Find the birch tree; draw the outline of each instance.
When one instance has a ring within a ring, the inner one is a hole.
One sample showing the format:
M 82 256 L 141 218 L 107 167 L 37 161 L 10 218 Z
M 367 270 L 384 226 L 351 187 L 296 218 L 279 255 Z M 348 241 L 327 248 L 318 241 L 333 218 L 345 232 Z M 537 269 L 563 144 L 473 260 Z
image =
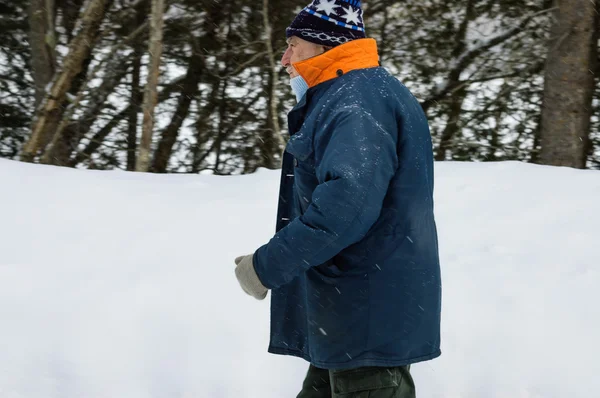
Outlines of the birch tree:
M 164 0 L 152 0 L 152 10 L 150 32 L 149 47 L 150 63 L 148 69 L 148 78 L 144 95 L 143 112 L 142 136 L 139 147 L 139 152 L 136 165 L 136 171 L 141 172 L 148 172 L 150 164 L 150 155 L 154 125 L 154 110 L 156 105 L 158 92 L 157 91 L 158 82 L 160 71 L 160 64 L 162 49 L 164 14 L 165 5 Z
M 45 0 L 31 0 L 29 4 L 29 41 L 32 51 L 31 63 L 35 86 L 35 105 L 36 107 L 41 103 L 45 96 L 47 86 L 51 81 L 54 76 L 56 65 L 56 55 L 55 51 L 56 41 L 56 33 L 54 27 L 54 23 L 56 11 L 53 2 Z
M 82 16 L 81 29 L 71 42 L 69 46 L 69 52 L 63 61 L 61 70 L 54 78 L 48 91 L 44 93 L 36 119 L 32 127 L 31 136 L 23 149 L 21 158 L 25 161 L 32 161 L 39 151 L 47 144 L 59 121 L 64 110 L 62 106 L 75 77 L 81 72 L 84 63 L 89 56 L 97 37 L 99 28 L 105 14 L 106 9 L 112 4 L 112 0 L 92 0 Z

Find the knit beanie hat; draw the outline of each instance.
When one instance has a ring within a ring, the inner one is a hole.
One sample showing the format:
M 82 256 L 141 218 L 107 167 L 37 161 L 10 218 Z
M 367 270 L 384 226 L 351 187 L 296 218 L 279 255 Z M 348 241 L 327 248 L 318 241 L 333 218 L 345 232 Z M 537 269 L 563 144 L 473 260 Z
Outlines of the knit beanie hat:
M 302 10 L 287 29 L 286 32 L 287 39 L 292 36 L 296 36 L 304 40 L 321 45 L 331 47 L 346 43 L 355 39 L 360 39 L 366 37 L 363 19 L 363 13 L 360 0 L 314 0 L 311 4 Z

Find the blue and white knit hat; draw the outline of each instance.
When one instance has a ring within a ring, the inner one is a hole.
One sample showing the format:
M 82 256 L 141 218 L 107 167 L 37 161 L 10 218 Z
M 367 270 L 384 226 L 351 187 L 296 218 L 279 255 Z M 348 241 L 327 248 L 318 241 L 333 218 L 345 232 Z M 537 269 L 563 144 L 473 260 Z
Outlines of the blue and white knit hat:
M 332 47 L 349 42 L 355 39 L 360 39 L 366 37 L 363 19 L 363 12 L 360 0 L 314 0 L 311 4 L 302 10 L 287 29 L 286 34 L 287 38 L 292 36 L 296 36 L 307 41 L 321 45 Z

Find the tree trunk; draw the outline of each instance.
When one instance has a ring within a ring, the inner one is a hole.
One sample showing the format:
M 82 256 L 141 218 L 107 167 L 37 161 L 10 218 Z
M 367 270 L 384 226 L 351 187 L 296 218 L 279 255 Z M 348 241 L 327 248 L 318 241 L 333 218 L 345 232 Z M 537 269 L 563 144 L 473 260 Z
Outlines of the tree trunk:
M 441 137 L 439 147 L 434 159 L 437 161 L 443 161 L 447 159 L 447 155 L 452 147 L 453 138 L 459 130 L 459 124 L 464 100 L 466 96 L 466 89 L 463 88 L 454 94 L 450 100 L 449 113 L 449 118 Z
M 191 172 L 193 173 L 197 173 L 204 167 L 203 163 L 214 145 L 207 151 L 205 148 L 210 139 L 210 134 L 207 132 L 209 124 L 211 123 L 210 116 L 218 106 L 217 101 L 220 90 L 220 84 L 225 82 L 218 79 L 214 78 L 209 98 L 206 102 L 206 105 L 199 114 L 195 125 L 196 133 L 196 143 L 192 149 L 192 156 L 193 158 Z
M 152 140 L 152 134 L 154 126 L 154 110 L 157 100 L 157 91 L 160 61 L 162 52 L 162 43 L 164 19 L 164 0 L 152 0 L 152 10 L 149 45 L 150 61 L 148 73 L 148 79 L 144 96 L 143 110 L 144 114 L 142 128 L 142 134 L 136 167 L 136 171 L 141 172 L 147 172 L 150 164 L 150 152 Z
M 133 42 L 133 56 L 131 78 L 131 104 L 128 116 L 127 149 L 127 160 L 126 171 L 135 171 L 137 143 L 138 117 L 141 108 L 140 104 L 142 100 L 142 92 L 140 86 L 140 81 L 141 61 L 143 53 L 143 40 L 138 39 Z M 136 12 L 137 23 L 141 25 L 145 18 L 145 13 L 138 9 Z
M 156 173 L 165 173 L 180 129 L 184 121 L 188 114 L 191 103 L 198 91 L 200 79 L 204 66 L 203 60 L 199 52 L 203 50 L 196 45 L 192 45 L 192 53 L 187 73 L 185 78 L 181 86 L 181 92 L 176 110 L 172 118 L 171 122 L 164 131 L 155 154 L 152 171 Z
M 73 36 L 74 30 L 80 9 L 83 4 L 84 0 L 58 0 L 57 4 L 62 11 L 62 24 L 65 30 L 67 37 L 67 42 L 71 41 Z
M 31 0 L 29 7 L 29 41 L 31 49 L 31 55 L 32 71 L 35 87 L 35 104 L 36 110 L 45 96 L 47 86 L 51 82 L 55 72 L 55 67 L 54 46 L 48 38 L 56 36 L 52 34 L 48 34 L 50 27 L 48 22 L 55 13 L 46 9 L 46 0 Z
M 380 42 L 378 46 L 380 48 L 379 55 L 381 60 L 385 59 L 388 43 L 388 36 L 387 34 L 389 22 L 389 8 L 386 4 L 383 7 L 383 20 L 382 25 L 380 31 L 380 38 L 381 36 Z
M 140 103 L 142 96 L 142 92 L 140 86 L 140 76 L 142 52 L 139 52 L 139 46 L 134 51 L 132 64 L 131 93 L 131 104 L 128 117 L 127 148 L 127 163 L 126 170 L 135 172 L 137 142 L 138 116 L 140 109 Z
M 191 173 L 198 173 L 201 169 L 205 168 L 205 160 L 214 148 L 215 139 L 209 149 L 207 146 L 212 136 L 210 128 L 212 121 L 210 117 L 220 104 L 218 98 L 220 91 L 220 85 L 225 81 L 208 71 L 203 82 L 210 85 L 211 89 L 205 89 L 210 92 L 204 106 L 202 106 L 202 101 L 197 101 L 198 111 L 198 115 L 194 126 L 196 142 L 191 148 L 192 156 Z M 223 6 L 218 4 L 214 3 L 206 8 L 206 15 L 202 29 L 205 33 L 202 39 L 203 52 L 212 53 L 223 47 L 217 33 L 219 27 L 223 24 L 228 13 L 223 12 Z
M 266 168 L 273 169 L 278 167 L 277 157 L 284 143 L 279 120 L 278 103 L 278 99 L 277 95 L 278 89 L 277 85 L 278 81 L 278 69 L 272 43 L 272 28 L 269 19 L 269 0 L 263 0 L 263 10 L 262 8 L 265 39 L 269 64 L 268 104 L 267 125 L 261 141 L 262 163 Z
M 533 140 L 531 156 L 530 161 L 532 163 L 540 163 L 539 158 L 540 153 L 541 131 L 541 114 L 536 117 L 536 127 L 533 133 Z
M 595 86 L 594 75 L 597 59 L 598 17 L 595 0 L 560 0 L 558 4 L 555 22 L 551 32 L 552 38 L 547 58 L 541 128 L 541 149 L 539 159 L 541 164 L 579 168 L 585 168 L 586 164 L 593 94 Z
M 496 109 L 492 112 L 492 116 L 495 122 L 490 134 L 490 149 L 487 158 L 488 161 L 496 161 L 497 157 L 496 152 L 502 149 L 500 131 L 502 124 L 502 122 L 505 117 L 507 96 L 512 88 L 510 84 L 505 80 L 495 101 L 496 105 Z
M 98 31 L 106 10 L 113 0 L 92 0 L 82 17 L 82 28 L 69 45 L 69 51 L 63 62 L 61 73 L 56 76 L 49 94 L 45 95 L 40 106 L 39 114 L 33 125 L 31 137 L 23 148 L 22 160 L 31 162 L 52 133 L 52 129 L 57 126 L 63 111 L 62 106 L 75 77 L 79 74 L 94 45 Z
M 225 140 L 227 134 L 226 132 L 225 121 L 226 115 L 228 111 L 227 94 L 227 90 L 229 79 L 225 78 L 223 83 L 221 87 L 221 91 L 219 97 L 219 109 L 218 113 L 219 115 L 218 130 L 214 145 L 216 158 L 214 168 L 214 174 L 218 174 L 221 172 L 219 170 L 221 161 L 222 145 Z M 226 73 L 227 71 L 227 65 L 226 67 Z
M 233 15 L 232 10 L 234 7 L 234 0 L 230 0 L 227 4 L 228 5 L 227 10 L 228 19 L 227 23 L 228 28 L 225 43 L 225 56 L 222 61 L 224 65 L 223 76 L 225 76 L 220 87 L 220 93 L 217 99 L 219 103 L 218 118 L 218 130 L 213 147 L 214 147 L 216 158 L 214 168 L 213 167 L 214 174 L 220 174 L 222 147 L 227 135 L 228 128 L 225 126 L 226 122 L 226 118 L 229 112 L 229 104 L 227 98 L 227 91 L 230 81 L 230 68 L 232 64 L 231 60 L 232 56 L 232 40 L 231 40 L 233 29 Z

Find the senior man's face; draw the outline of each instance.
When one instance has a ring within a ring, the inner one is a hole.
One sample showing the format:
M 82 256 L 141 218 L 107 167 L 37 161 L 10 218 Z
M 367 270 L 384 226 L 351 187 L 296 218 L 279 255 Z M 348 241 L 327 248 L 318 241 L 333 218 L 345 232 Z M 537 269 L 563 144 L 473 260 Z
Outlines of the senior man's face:
M 295 63 L 323 54 L 326 49 L 324 46 L 303 40 L 296 36 L 292 36 L 287 40 L 288 44 L 288 47 L 283 56 L 281 62 L 282 65 L 290 76 L 292 78 L 299 76 L 299 74 L 292 65 Z

